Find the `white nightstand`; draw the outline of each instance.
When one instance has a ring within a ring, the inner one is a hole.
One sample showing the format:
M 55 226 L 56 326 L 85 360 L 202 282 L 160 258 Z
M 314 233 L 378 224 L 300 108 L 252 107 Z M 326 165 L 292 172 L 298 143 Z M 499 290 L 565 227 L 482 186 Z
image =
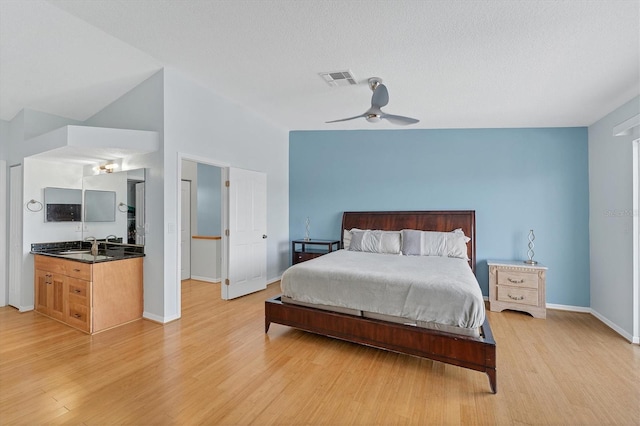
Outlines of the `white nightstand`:
M 537 318 L 546 318 L 545 277 L 548 268 L 540 263 L 533 265 L 526 264 L 522 261 L 502 261 L 488 260 L 489 270 L 489 298 L 490 310 L 498 312 L 508 309 L 526 312 Z

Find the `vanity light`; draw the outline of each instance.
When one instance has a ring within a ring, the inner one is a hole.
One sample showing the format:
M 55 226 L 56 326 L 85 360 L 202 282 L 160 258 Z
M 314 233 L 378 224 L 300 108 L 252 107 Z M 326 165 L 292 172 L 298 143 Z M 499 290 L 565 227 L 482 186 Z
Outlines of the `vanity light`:
M 106 164 L 99 166 L 99 171 L 101 172 L 112 173 L 115 168 L 117 168 L 117 164 L 113 163 L 110 163 Z

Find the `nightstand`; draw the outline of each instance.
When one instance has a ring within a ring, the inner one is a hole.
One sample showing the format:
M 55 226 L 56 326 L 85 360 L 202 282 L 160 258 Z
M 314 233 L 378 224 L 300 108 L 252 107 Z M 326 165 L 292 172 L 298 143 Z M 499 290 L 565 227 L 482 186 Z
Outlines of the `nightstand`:
M 292 260 L 292 264 L 296 264 L 302 262 L 318 257 L 338 249 L 340 242 L 339 240 L 332 240 L 312 239 L 308 240 L 300 239 L 291 241 Z
M 496 261 L 491 260 L 487 261 L 489 268 L 489 302 L 491 311 L 499 312 L 508 309 L 526 312 L 537 318 L 546 318 L 545 277 L 548 268 L 540 263 L 533 265 L 526 264 L 522 261 Z

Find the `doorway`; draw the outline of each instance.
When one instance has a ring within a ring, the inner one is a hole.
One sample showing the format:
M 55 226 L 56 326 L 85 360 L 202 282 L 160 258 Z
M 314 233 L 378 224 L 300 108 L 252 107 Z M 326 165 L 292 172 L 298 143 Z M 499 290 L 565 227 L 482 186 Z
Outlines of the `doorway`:
M 267 236 L 266 221 L 266 173 L 233 168 L 228 165 L 204 159 L 179 154 L 179 178 L 191 180 L 191 229 L 194 234 L 191 239 L 191 279 L 197 276 L 196 256 L 203 254 L 208 256 L 208 265 L 212 264 L 211 250 L 204 250 L 195 248 L 209 237 L 198 235 L 201 228 L 206 229 L 204 217 L 220 225 L 218 238 L 214 239 L 214 247 L 219 247 L 219 254 L 214 258 L 219 260 L 220 293 L 222 299 L 231 299 L 256 291 L 266 289 L 266 240 Z M 200 193 L 201 181 L 213 182 L 211 177 L 202 177 L 206 170 L 213 170 L 214 174 L 220 177 L 219 190 L 219 207 L 206 207 L 206 196 Z M 182 209 L 178 205 L 177 214 L 178 224 L 182 221 Z M 177 260 L 180 264 L 182 257 L 179 243 Z M 219 218 L 211 218 L 211 211 L 219 212 Z M 177 294 L 177 300 L 181 300 L 181 294 Z
M 181 230 L 180 243 L 181 279 L 183 288 L 189 287 L 192 280 L 218 286 L 222 279 L 222 238 L 221 234 L 223 205 L 222 200 L 222 175 L 225 168 L 199 161 L 187 159 L 181 159 L 181 179 L 180 226 Z

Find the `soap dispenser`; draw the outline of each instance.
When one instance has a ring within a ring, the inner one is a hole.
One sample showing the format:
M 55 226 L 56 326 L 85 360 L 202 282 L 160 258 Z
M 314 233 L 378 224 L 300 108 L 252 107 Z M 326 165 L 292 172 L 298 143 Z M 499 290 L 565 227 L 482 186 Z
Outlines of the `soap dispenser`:
M 98 245 L 97 241 L 95 237 L 88 237 L 84 240 L 92 240 L 92 245 L 90 251 L 91 255 L 96 256 L 98 255 Z

